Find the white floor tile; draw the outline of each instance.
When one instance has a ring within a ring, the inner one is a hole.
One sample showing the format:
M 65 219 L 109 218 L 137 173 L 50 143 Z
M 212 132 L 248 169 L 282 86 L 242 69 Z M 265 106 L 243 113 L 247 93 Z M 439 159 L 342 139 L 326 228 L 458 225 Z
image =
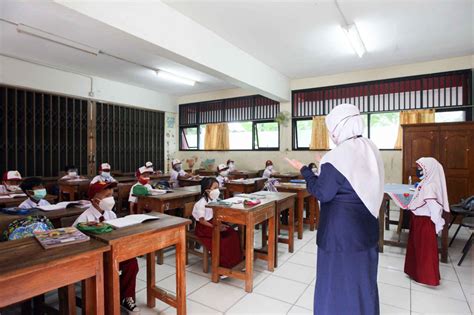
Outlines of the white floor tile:
M 276 300 L 256 293 L 251 294 L 247 294 L 244 298 L 239 301 L 230 309 L 226 313 L 226 315 L 252 315 L 256 314 L 281 315 L 285 315 L 289 311 L 292 306 L 291 304 Z
M 381 304 L 385 304 L 396 307 L 406 310 L 410 310 L 410 291 L 409 289 L 396 286 L 378 282 L 379 295 L 379 299 Z
M 223 280 L 219 283 L 213 283 L 211 282 L 200 288 L 187 297 L 194 301 L 220 311 L 224 312 L 228 309 L 244 296 L 246 293 L 243 289 L 223 283 Z
M 287 261 L 294 263 L 307 266 L 310 267 L 316 268 L 317 255 L 301 251 L 300 251 L 296 253 Z
M 387 268 L 383 267 L 379 267 L 378 270 L 378 282 L 380 283 L 384 283 L 398 286 L 410 289 L 410 279 L 404 272 L 394 269 Z
M 440 272 L 441 280 L 459 281 L 456 273 L 454 267 L 450 264 L 444 264 L 440 263 L 439 268 L 440 268 Z
M 379 265 L 383 267 L 402 271 L 404 270 L 404 258 L 384 253 L 383 253 L 379 255 Z
M 306 309 L 298 306 L 293 306 L 287 314 L 290 315 L 313 315 L 313 311 L 311 310 Z
M 176 273 L 176 268 L 165 264 L 161 265 L 156 264 L 155 269 L 155 281 L 157 282 L 162 280 Z M 146 268 L 146 263 L 145 266 L 139 268 L 139 273 L 138 271 L 137 279 L 141 280 L 146 282 L 146 277 L 147 273 Z
M 217 315 L 222 314 L 222 313 L 214 309 L 213 309 L 201 304 L 188 299 L 187 298 L 186 304 L 187 302 L 187 314 L 190 315 Z M 162 315 L 176 315 L 177 313 L 175 308 L 171 307 L 159 314 Z
M 186 272 L 186 296 L 198 289 L 211 281 L 207 278 L 203 277 L 190 272 Z M 157 286 L 167 291 L 175 293 L 176 291 L 176 281 L 175 274 L 171 276 L 158 282 L 157 281 Z
M 408 310 L 401 309 L 393 306 L 384 304 L 380 304 L 380 314 L 387 314 L 406 315 L 410 315 L 410 311 Z
M 444 297 L 454 298 L 459 300 L 466 301 L 463 291 L 459 282 L 445 280 L 441 280 L 439 286 L 429 286 L 425 285 L 412 281 L 412 290 L 418 291 L 430 294 L 443 296 Z
M 151 309 L 147 307 L 147 294 L 146 289 L 142 290 L 136 294 L 136 303 L 139 308 L 140 308 L 141 312 L 141 314 L 147 315 L 148 314 L 159 314 L 166 309 L 169 308 L 169 305 L 157 299 L 156 300 L 156 304 L 155 308 Z
M 304 291 L 306 289 L 307 285 L 294 281 L 273 276 L 270 276 L 264 280 L 264 281 L 254 288 L 254 292 L 262 294 L 285 302 L 294 304 Z
M 139 279 L 136 279 L 136 292 L 143 290 L 145 287 L 146 289 L 146 282 Z
M 314 280 L 316 276 L 316 271 L 314 267 L 309 267 L 293 263 L 289 261 L 284 264 L 276 269 L 273 274 L 275 276 L 297 281 L 308 284 Z
M 298 300 L 295 305 L 302 307 L 306 309 L 313 310 L 314 300 L 314 294 L 315 288 L 312 286 L 308 286 Z
M 426 293 L 412 290 L 411 295 L 412 310 L 416 312 L 428 314 L 471 314 L 470 310 L 466 301 L 462 301 L 431 294 Z
M 254 270 L 253 275 L 253 284 L 254 288 L 270 275 L 272 273 Z M 229 278 L 222 280 L 220 280 L 226 284 L 232 285 L 239 288 L 244 289 L 245 287 L 245 281 L 238 279 L 233 278 Z
M 317 246 L 315 242 L 308 242 L 306 245 L 301 248 L 301 251 L 314 254 L 317 254 Z

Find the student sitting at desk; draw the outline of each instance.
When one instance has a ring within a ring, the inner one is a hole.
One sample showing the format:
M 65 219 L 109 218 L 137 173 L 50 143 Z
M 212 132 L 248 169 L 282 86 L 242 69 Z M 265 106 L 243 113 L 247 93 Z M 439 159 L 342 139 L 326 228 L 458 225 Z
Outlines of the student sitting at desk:
M 201 181 L 201 198 L 194 206 L 192 214 L 196 222 L 195 234 L 206 247 L 208 250 L 212 250 L 212 243 L 213 227 L 212 223 L 213 213 L 212 209 L 206 207 L 209 202 L 218 198 L 220 193 L 217 180 L 215 178 L 207 177 Z M 220 265 L 226 268 L 231 268 L 233 267 L 242 261 L 242 253 L 239 236 L 237 232 L 229 226 L 223 224 L 221 225 L 220 242 Z
M 70 165 L 65 167 L 65 171 L 66 175 L 62 176 L 59 180 L 61 181 L 65 181 L 75 179 L 79 179 L 80 177 L 78 173 L 78 171 L 76 167 L 72 165 Z
M 0 185 L 0 194 L 7 194 L 17 192 L 21 190 L 19 186 L 21 182 L 22 178 L 20 173 L 18 171 L 14 170 L 12 171 L 8 171 L 4 173 L 2 185 Z
M 116 182 L 97 182 L 89 186 L 88 195 L 92 205 L 80 215 L 73 224 L 74 227 L 79 223 L 88 222 L 101 222 L 117 218 L 117 217 L 113 209 L 115 205 L 115 201 L 113 195 L 113 189 L 117 186 Z M 139 270 L 138 262 L 136 258 L 133 258 L 119 263 L 119 268 L 121 272 L 120 279 L 120 298 L 122 308 L 129 312 L 129 314 L 139 314 L 140 310 L 135 303 L 136 278 Z
M 44 199 L 47 194 L 46 188 L 45 190 L 42 180 L 38 177 L 32 177 L 24 180 L 20 185 L 21 190 L 29 197 L 19 205 L 19 208 L 27 209 L 42 206 L 51 205 L 48 201 Z
M 130 213 L 136 213 L 137 199 L 136 195 L 148 195 L 153 188 L 149 183 L 150 181 L 150 177 L 153 172 L 153 168 L 145 166 L 141 166 L 136 172 L 136 175 L 138 182 L 132 186 L 130 192 L 129 197 L 130 209 Z
M 273 166 L 273 162 L 271 160 L 267 160 L 265 164 L 265 168 L 266 167 L 263 173 L 262 177 L 267 179 L 271 177 L 276 173 L 274 170 Z
M 188 174 L 182 169 L 182 164 L 180 160 L 176 159 L 175 158 L 172 162 L 172 169 L 170 173 L 170 178 L 171 188 L 176 188 L 180 187 L 179 183 L 179 179 L 182 178 L 188 178 L 192 176 Z
M 99 167 L 99 175 L 95 176 L 92 180 L 90 184 L 93 184 L 97 182 L 116 182 L 116 181 L 111 175 L 110 170 L 111 172 L 111 168 L 110 164 L 106 163 L 102 163 Z
M 227 164 L 228 169 L 229 173 L 236 172 L 237 170 L 235 164 L 235 162 L 233 160 L 229 159 L 226 164 Z
M 224 164 L 220 164 L 217 168 L 217 171 L 218 175 L 216 178 L 219 184 L 219 187 L 224 187 L 225 183 L 227 183 L 229 180 L 228 176 L 229 172 L 229 167 Z

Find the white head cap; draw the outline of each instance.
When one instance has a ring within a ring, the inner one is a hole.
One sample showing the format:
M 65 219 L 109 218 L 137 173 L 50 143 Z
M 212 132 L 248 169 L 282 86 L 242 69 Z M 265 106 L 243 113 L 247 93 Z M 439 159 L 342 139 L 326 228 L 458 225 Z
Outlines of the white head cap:
M 175 159 L 172 161 L 172 165 L 174 168 L 175 165 L 182 164 L 180 160 L 179 159 Z
M 111 168 L 110 164 L 106 163 L 102 163 L 100 166 L 100 169 L 101 171 L 106 170 L 110 170 Z
M 223 164 L 219 164 L 217 168 L 218 173 L 219 172 L 229 169 L 229 167 L 227 165 Z

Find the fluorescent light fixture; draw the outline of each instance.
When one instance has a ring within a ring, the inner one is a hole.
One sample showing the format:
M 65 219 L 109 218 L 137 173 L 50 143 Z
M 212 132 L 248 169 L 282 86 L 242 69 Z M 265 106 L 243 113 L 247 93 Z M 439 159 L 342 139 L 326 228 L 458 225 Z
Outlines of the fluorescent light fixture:
M 346 26 L 341 26 L 342 29 L 345 35 L 351 46 L 358 56 L 361 57 L 366 53 L 366 49 L 364 44 L 360 36 L 360 34 L 355 23 L 350 25 Z
M 178 76 L 169 72 L 161 70 L 157 70 L 156 72 L 157 76 L 166 80 L 172 81 L 177 83 L 186 84 L 184 85 L 194 86 L 196 82 L 196 81 Z
M 87 53 L 92 54 L 97 56 L 101 50 L 70 40 L 41 30 L 22 24 L 17 24 L 17 31 L 20 33 L 24 33 L 30 35 L 65 46 L 82 51 Z

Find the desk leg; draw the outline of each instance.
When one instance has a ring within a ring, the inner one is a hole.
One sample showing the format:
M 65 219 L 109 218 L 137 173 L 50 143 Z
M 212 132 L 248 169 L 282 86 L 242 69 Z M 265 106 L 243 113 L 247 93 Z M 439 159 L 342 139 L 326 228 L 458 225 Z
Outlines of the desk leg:
M 245 291 L 249 293 L 253 292 L 253 276 L 254 254 L 254 234 L 255 224 L 251 219 L 246 226 L 246 236 L 245 259 L 245 269 L 246 267 L 245 276 Z M 274 229 L 274 225 L 270 228 Z
M 220 250 L 220 225 L 221 225 L 220 221 L 214 219 L 213 221 L 214 227 L 213 226 L 212 248 L 211 260 L 212 262 L 212 281 L 216 283 L 220 282 L 219 281 L 219 275 L 218 270 L 219 266 Z
M 156 285 L 155 276 L 155 267 L 156 269 L 155 262 L 156 259 L 155 252 L 151 252 L 146 255 L 147 263 L 147 307 L 152 308 L 156 306 L 155 294 L 154 296 L 153 289 Z
M 274 271 L 275 263 L 275 256 L 278 254 L 276 245 L 278 241 L 278 239 L 275 235 L 275 223 L 276 219 L 275 215 L 270 218 L 269 217 L 268 224 L 269 224 L 268 229 L 268 253 L 267 255 L 268 259 L 267 263 L 268 267 L 268 270 L 273 272 Z
M 176 291 L 177 315 L 186 315 L 186 271 L 185 267 L 186 253 L 186 242 L 185 231 L 183 227 L 180 232 L 179 241 L 176 245 Z
M 449 227 L 447 223 L 445 223 L 445 224 L 442 231 L 441 240 L 441 262 L 446 263 L 448 262 L 448 243 L 449 231 Z M 444 212 L 445 222 L 449 222 L 450 220 L 451 215 L 448 213 Z
M 76 297 L 75 286 L 76 285 L 72 284 L 61 288 L 60 287 L 58 291 L 59 301 L 59 313 L 62 314 L 75 315 L 76 313 Z
M 275 227 L 274 232 L 275 236 L 274 247 L 275 245 L 274 254 L 274 266 L 275 268 L 278 267 L 278 247 L 280 231 L 279 227 L 280 223 L 280 217 L 281 213 L 277 207 L 275 209 Z M 288 240 L 291 239 L 289 236 Z
M 289 252 L 292 253 L 294 252 L 294 228 L 295 230 L 294 223 L 294 216 L 295 218 L 294 211 L 295 210 L 294 206 L 293 206 L 289 208 L 288 229 L 288 242 Z
M 120 292 L 119 269 L 119 263 L 114 259 L 112 250 L 105 253 L 106 261 L 105 271 L 106 281 L 105 296 L 106 294 L 106 315 L 120 315 Z
M 98 254 L 101 256 L 98 260 L 98 264 L 96 273 L 95 277 L 88 278 L 83 282 L 84 286 L 83 287 L 84 291 L 82 305 L 83 303 L 83 313 L 90 315 L 104 315 L 104 281 L 103 274 L 104 266 L 102 258 L 102 254 Z M 74 294 L 73 296 L 75 299 L 75 291 L 76 290 L 72 289 Z M 117 311 L 120 312 L 120 310 Z
M 302 239 L 303 237 L 303 224 L 304 219 L 303 215 L 304 205 L 304 198 L 302 197 L 298 197 L 297 206 L 297 210 L 298 228 L 297 226 L 298 232 L 298 239 Z
M 385 203 L 385 200 L 383 200 L 379 211 L 379 237 L 378 248 L 380 253 L 383 253 L 384 249 L 384 227 L 385 211 L 384 207 Z
M 308 203 L 309 209 L 309 215 L 310 227 L 310 231 L 314 231 L 315 230 L 315 226 L 316 208 L 316 201 L 314 197 L 310 196 L 309 199 Z

